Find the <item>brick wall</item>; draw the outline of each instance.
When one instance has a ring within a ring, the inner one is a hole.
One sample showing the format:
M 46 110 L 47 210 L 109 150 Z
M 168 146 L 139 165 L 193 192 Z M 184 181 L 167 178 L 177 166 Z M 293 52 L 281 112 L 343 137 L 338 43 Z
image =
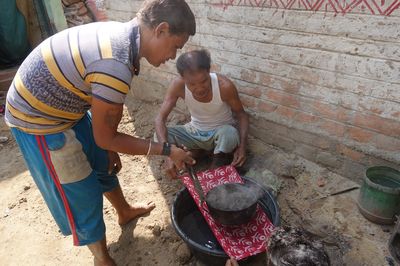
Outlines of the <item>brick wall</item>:
M 374 165 L 385 165 L 397 167 L 400 162 L 400 14 L 399 0 L 383 1 L 368 0 L 343 2 L 324 0 L 310 2 L 306 0 L 274 1 L 241 0 L 189 0 L 197 19 L 197 33 L 183 50 L 204 47 L 211 52 L 215 70 L 230 77 L 236 84 L 247 110 L 251 115 L 251 134 L 264 141 L 323 165 L 354 180 L 360 181 L 366 167 Z M 143 64 L 141 77 L 133 82 L 134 93 L 138 97 L 149 100 L 161 100 L 170 80 L 176 75 L 174 61 L 158 69 Z M 115 20 L 126 21 L 133 17 L 142 1 L 113 0 L 106 2 L 109 17 Z

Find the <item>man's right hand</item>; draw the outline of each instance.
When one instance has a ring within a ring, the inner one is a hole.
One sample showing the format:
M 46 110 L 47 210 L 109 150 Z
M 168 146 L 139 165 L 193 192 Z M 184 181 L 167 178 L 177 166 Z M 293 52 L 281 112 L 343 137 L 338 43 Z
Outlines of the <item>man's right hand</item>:
M 177 176 L 177 171 L 185 170 L 186 169 L 185 164 L 192 165 L 193 165 L 197 162 L 192 158 L 192 154 L 188 151 L 180 148 L 174 145 L 171 145 L 171 153 L 169 157 L 166 162 L 167 168 L 167 174 L 172 178 L 176 178 Z

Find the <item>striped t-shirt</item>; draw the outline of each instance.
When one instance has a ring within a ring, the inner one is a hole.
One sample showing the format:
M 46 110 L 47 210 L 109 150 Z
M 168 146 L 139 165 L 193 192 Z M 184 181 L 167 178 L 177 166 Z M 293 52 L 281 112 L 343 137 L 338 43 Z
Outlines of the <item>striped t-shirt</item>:
M 126 23 L 112 22 L 98 22 L 71 28 L 58 33 L 47 39 L 34 49 L 21 65 L 9 89 L 7 96 L 5 119 L 8 125 L 32 134 L 48 134 L 61 132 L 71 127 L 84 116 L 91 106 L 92 96 L 110 103 L 122 104 L 129 90 L 133 75 L 137 75 L 139 71 L 139 64 L 138 55 L 140 38 L 138 25 L 136 19 Z

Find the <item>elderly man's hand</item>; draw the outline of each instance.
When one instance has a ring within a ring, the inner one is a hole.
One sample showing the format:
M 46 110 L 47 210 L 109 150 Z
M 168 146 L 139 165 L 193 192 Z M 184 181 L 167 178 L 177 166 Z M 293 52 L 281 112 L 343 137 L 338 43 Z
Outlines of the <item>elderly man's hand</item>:
M 235 151 L 233 156 L 233 160 L 231 164 L 233 166 L 237 166 L 239 167 L 243 165 L 246 160 L 246 148 L 243 146 L 239 146 Z

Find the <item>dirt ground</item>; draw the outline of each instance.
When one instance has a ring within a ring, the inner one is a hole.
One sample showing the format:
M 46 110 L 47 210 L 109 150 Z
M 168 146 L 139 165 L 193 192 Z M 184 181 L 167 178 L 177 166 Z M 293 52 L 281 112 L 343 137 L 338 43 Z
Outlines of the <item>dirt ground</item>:
M 249 158 L 245 166 L 259 182 L 272 185 L 278 192 L 282 223 L 303 227 L 325 243 L 333 265 L 394 265 L 387 248 L 387 242 L 393 227 L 376 225 L 369 222 L 360 215 L 355 204 L 359 189 L 338 195 L 319 199 L 319 197 L 348 188 L 358 187 L 355 183 L 348 180 L 299 157 L 285 153 L 250 137 L 249 146 Z M 28 171 L 16 144 L 1 117 L 0 135 L 11 138 L 0 146 L 0 251 L 1 265 L 93 265 L 92 256 L 86 247 L 73 247 L 71 237 L 65 237 L 61 235 Z M 118 265 L 166 265 L 201 265 L 190 253 L 183 242 L 175 233 L 170 221 L 170 207 L 176 193 L 182 186 L 179 181 L 173 181 L 164 176 L 161 158 L 150 158 L 121 155 L 123 167 L 119 175 L 120 183 L 129 202 L 153 200 L 157 206 L 148 216 L 140 218 L 121 228 L 117 223 L 115 212 L 109 203 L 105 201 L 104 212 L 109 250 Z M 160 105 L 136 101 L 130 96 L 120 128 L 124 132 L 145 138 L 151 137 L 153 133 L 153 119 Z M 181 123 L 187 118 L 181 114 L 175 113 L 170 116 L 171 123 Z M 264 265 L 264 256 L 260 256 L 248 265 Z

